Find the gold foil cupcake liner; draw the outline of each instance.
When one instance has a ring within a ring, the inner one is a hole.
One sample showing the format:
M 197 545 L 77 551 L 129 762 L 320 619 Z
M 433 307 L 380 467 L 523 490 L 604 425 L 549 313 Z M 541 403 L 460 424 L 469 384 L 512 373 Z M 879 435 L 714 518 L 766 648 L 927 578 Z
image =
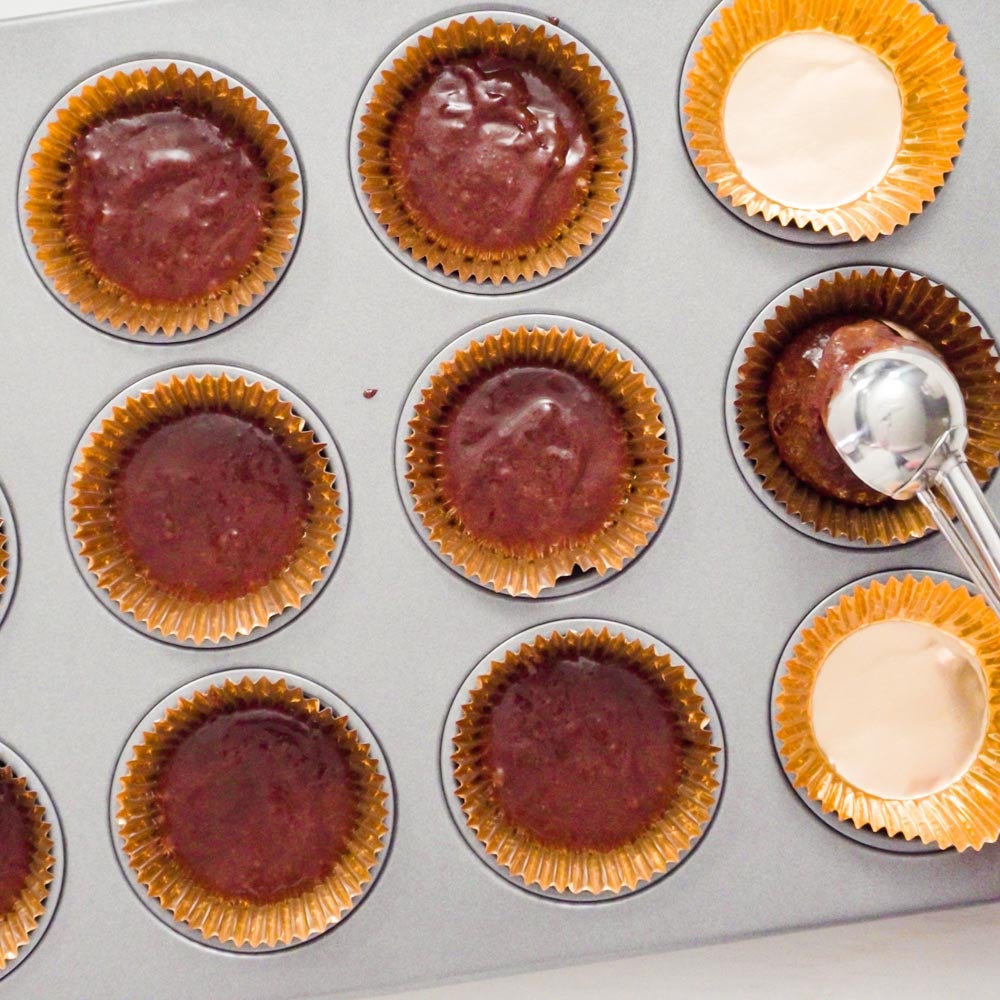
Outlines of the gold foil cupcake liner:
M 340 921 L 354 907 L 373 877 L 388 835 L 385 781 L 367 744 L 361 742 L 349 719 L 280 679 L 242 677 L 238 682 L 227 680 L 176 702 L 142 737 L 142 742 L 133 747 L 117 795 L 116 823 L 122 849 L 140 887 L 176 920 L 204 937 L 238 948 L 277 948 L 314 937 Z M 201 724 L 219 714 L 247 707 L 278 707 L 313 725 L 335 734 L 341 748 L 349 758 L 351 775 L 360 799 L 355 829 L 326 877 L 302 893 L 276 902 L 259 903 L 222 896 L 199 884 L 174 855 L 162 834 L 162 819 L 157 796 L 161 771 L 180 742 Z
M 0 624 L 2 624 L 11 606 L 18 569 L 18 543 L 15 523 L 11 509 L 1 486 L 0 489 Z
M 290 609 L 298 609 L 319 584 L 332 561 L 342 514 L 338 489 L 324 450 L 332 443 L 320 441 L 280 391 L 245 376 L 190 373 L 183 377 L 174 374 L 113 407 L 110 415 L 81 447 L 72 474 L 69 500 L 73 538 L 95 584 L 122 613 L 166 637 L 197 644 L 232 640 L 267 626 L 271 619 Z M 159 584 L 126 549 L 115 522 L 114 493 L 116 473 L 125 454 L 146 431 L 160 423 L 189 413 L 221 411 L 254 420 L 267 429 L 300 463 L 300 472 L 308 486 L 309 512 L 301 540 L 285 570 L 255 590 L 231 599 L 216 601 L 188 599 Z
M 579 256 L 607 227 L 620 197 L 627 166 L 623 107 L 599 65 L 573 41 L 565 41 L 546 27 L 469 17 L 464 21 L 455 20 L 421 35 L 374 83 L 358 136 L 361 189 L 379 223 L 400 248 L 432 270 L 439 268 L 446 275 L 457 274 L 461 281 L 489 282 L 495 285 L 545 275 Z M 405 97 L 435 66 L 485 51 L 536 64 L 553 75 L 577 98 L 592 132 L 595 161 L 586 198 L 565 223 L 538 244 L 509 251 L 482 252 L 427 231 L 413 219 L 399 196 L 390 166 L 388 147 L 396 116 Z
M 2 517 L 0 517 L 0 600 L 1 602 L 6 588 L 6 580 L 8 576 L 8 567 L 7 532 L 6 525 Z
M 668 655 L 605 627 L 540 635 L 492 662 L 488 672 L 478 677 L 461 711 L 453 738 L 452 762 L 455 790 L 467 823 L 485 851 L 505 870 L 525 884 L 562 893 L 597 895 L 630 891 L 668 872 L 695 843 L 709 822 L 718 796 L 718 747 L 694 679 Z M 483 767 L 484 739 L 489 713 L 511 677 L 545 655 L 604 657 L 633 664 L 639 673 L 667 695 L 675 711 L 681 734 L 683 754 L 679 784 L 673 800 L 653 823 L 622 846 L 607 850 L 557 847 L 539 842 L 530 832 L 511 824 L 493 796 L 491 782 Z
M 796 788 L 803 790 L 827 812 L 861 827 L 945 848 L 977 849 L 1000 838 L 1000 621 L 981 596 L 971 596 L 966 588 L 909 575 L 857 587 L 804 628 L 786 669 L 776 701 L 776 737 L 787 772 Z M 937 627 L 973 648 L 986 683 L 988 708 L 987 731 L 977 757 L 966 773 L 945 789 L 914 799 L 884 799 L 855 787 L 839 775 L 816 740 L 811 723 L 811 697 L 816 678 L 828 654 L 845 636 L 870 623 L 903 619 Z
M 38 927 L 40 918 L 44 915 L 55 863 L 50 824 L 46 821 L 45 810 L 39 803 L 36 795 L 28 786 L 26 777 L 16 777 L 12 768 L 0 762 L 0 785 L 13 789 L 17 797 L 20 811 L 28 818 L 33 846 L 29 873 L 9 912 L 0 912 L 0 974 L 28 943 L 31 934 Z
M 821 320 L 842 315 L 891 321 L 908 329 L 940 353 L 961 386 L 967 410 L 969 440 L 966 451 L 970 469 L 982 485 L 1000 462 L 1000 378 L 995 343 L 975 324 L 958 299 L 943 286 L 908 272 L 878 268 L 837 272 L 779 305 L 756 331 L 738 369 L 734 415 L 745 457 L 751 462 L 762 487 L 790 514 L 818 533 L 871 545 L 886 545 L 916 539 L 936 528 L 928 511 L 917 498 L 902 502 L 889 500 L 868 508 L 825 496 L 802 482 L 780 457 L 769 430 L 767 394 L 773 368 L 782 351 L 795 336 Z
M 570 329 L 521 327 L 502 330 L 459 350 L 432 375 L 408 424 L 406 477 L 415 513 L 420 517 L 431 542 L 460 571 L 501 593 L 534 597 L 576 570 L 595 570 L 599 575 L 618 570 L 644 546 L 656 530 L 667 499 L 668 466 L 672 464 L 656 390 L 636 368 L 615 350 Z M 598 533 L 546 549 L 531 547 L 516 551 L 488 543 L 465 528 L 457 511 L 442 491 L 440 483 L 439 428 L 459 392 L 485 374 L 516 364 L 538 364 L 559 368 L 586 378 L 603 390 L 618 409 L 624 421 L 631 464 L 629 486 L 615 515 Z
M 872 240 L 904 225 L 932 201 L 959 154 L 967 116 L 964 69 L 946 28 L 919 4 L 907 0 L 816 0 L 762 4 L 757 0 L 736 0 L 722 9 L 703 41 L 684 85 L 686 130 L 695 161 L 718 196 L 754 215 L 788 225 Z M 726 146 L 722 115 L 728 90 L 737 71 L 753 50 L 780 36 L 797 31 L 825 31 L 851 40 L 874 53 L 893 73 L 899 89 L 903 114 L 901 140 L 895 159 L 882 180 L 854 202 L 823 209 L 806 209 L 780 204 L 754 188 L 741 173 Z
M 236 82 L 206 68 L 173 64 L 109 70 L 66 98 L 54 113 L 54 117 L 30 154 L 28 184 L 24 196 L 25 222 L 36 259 L 50 285 L 83 315 L 129 333 L 189 334 L 192 330 L 205 331 L 238 315 L 267 290 L 290 252 L 298 227 L 300 189 L 288 140 L 272 115 Z M 141 110 L 158 101 L 168 101 L 209 114 L 246 137 L 256 147 L 271 194 L 270 214 L 261 246 L 244 273 L 207 295 L 167 303 L 139 297 L 98 273 L 66 231 L 62 213 L 64 187 L 76 140 L 94 125 L 121 114 Z

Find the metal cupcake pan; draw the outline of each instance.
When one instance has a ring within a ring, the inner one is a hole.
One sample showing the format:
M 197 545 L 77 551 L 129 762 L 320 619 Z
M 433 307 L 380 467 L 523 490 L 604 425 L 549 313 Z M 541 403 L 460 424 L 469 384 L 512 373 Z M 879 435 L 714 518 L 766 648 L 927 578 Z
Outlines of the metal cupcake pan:
M 916 862 L 836 836 L 802 804 L 781 773 L 766 721 L 778 652 L 805 612 L 847 581 L 906 565 L 911 549 L 847 549 L 801 533 L 763 511 L 732 462 L 720 410 L 733 348 L 749 320 L 801 274 L 900 260 L 968 294 L 989 328 L 1000 322 L 1000 302 L 988 255 L 968 251 L 993 237 L 981 199 L 992 183 L 996 125 L 974 105 L 968 142 L 936 206 L 879 245 L 800 245 L 769 239 L 720 211 L 691 167 L 673 108 L 689 40 L 706 13 L 681 4 L 626 15 L 606 0 L 580 0 L 558 28 L 593 43 L 621 90 L 642 145 L 631 145 L 627 212 L 620 201 L 612 236 L 553 280 L 517 284 L 502 302 L 432 279 L 389 254 L 356 202 L 354 118 L 382 52 L 451 12 L 425 0 L 405 11 L 300 0 L 293 14 L 263 0 L 249 0 L 235 17 L 228 0 L 156 0 L 150 3 L 0 24 L 0 37 L 17 66 L 0 121 L 11 141 L 0 153 L 0 167 L 14 182 L 38 123 L 73 83 L 106 66 L 169 53 L 232 70 L 281 117 L 308 183 L 309 215 L 280 290 L 210 342 L 177 335 L 171 363 L 265 371 L 312 402 L 350 472 L 350 537 L 338 539 L 337 580 L 289 628 L 267 628 L 253 647 L 190 650 L 120 625 L 91 598 L 67 559 L 63 484 L 81 438 L 101 401 L 163 366 L 143 339 L 102 338 L 40 285 L 19 233 L 20 184 L 0 246 L 10 338 L 1 411 L 0 476 L 16 512 L 20 559 L 16 611 L 0 628 L 3 672 L 0 730 L 45 772 L 71 838 L 71 871 L 52 933 L 17 972 L 13 997 L 42 1000 L 70 988 L 81 995 L 314 997 L 357 995 L 484 974 L 670 949 L 773 931 L 1000 899 L 999 850 L 937 852 Z M 343 693 L 377 734 L 391 763 L 397 822 L 377 883 L 351 917 L 306 945 L 261 956 L 224 955 L 193 943 L 136 904 L 107 827 L 110 784 L 125 740 L 163 692 L 199 684 L 208 670 L 243 675 L 245 667 L 315 678 L 308 689 Z M 508 884 L 469 849 L 452 815 L 440 765 L 446 718 L 462 680 L 497 646 L 552 619 L 621 621 L 684 652 L 725 721 L 726 790 L 695 854 L 654 886 L 599 905 L 569 905 Z M 411 524 L 397 476 L 399 429 L 411 390 L 439 346 L 526 315 L 571 318 L 576 329 L 620 333 L 662 388 L 672 452 L 683 435 L 683 459 L 670 467 L 670 515 L 640 557 L 597 588 L 560 591 L 543 604 L 498 596 L 437 565 Z M 971 87 L 988 94 L 1000 11 L 952 0 L 936 11 L 960 43 Z M 919 562 L 935 572 L 955 566 L 941 539 L 925 540 Z

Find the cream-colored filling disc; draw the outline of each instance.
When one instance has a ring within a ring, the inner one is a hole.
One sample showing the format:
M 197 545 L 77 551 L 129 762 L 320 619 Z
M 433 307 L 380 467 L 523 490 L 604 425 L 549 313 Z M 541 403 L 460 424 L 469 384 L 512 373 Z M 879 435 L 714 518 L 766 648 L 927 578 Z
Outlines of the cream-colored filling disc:
M 815 739 L 841 777 L 861 790 L 885 799 L 911 799 L 937 792 L 958 780 L 974 762 L 986 732 L 987 702 L 984 677 L 973 650 L 957 638 L 934 627 L 910 621 L 884 621 L 865 626 L 845 637 L 827 656 L 818 673 L 811 700 L 812 723 Z
M 823 31 L 798 31 L 779 36 L 754 50 L 736 71 L 725 100 L 723 123 L 725 143 L 734 162 L 746 181 L 768 199 L 791 208 L 822 209 L 849 204 L 877 185 L 891 167 L 900 146 L 903 107 L 895 75 L 873 52 L 848 38 Z

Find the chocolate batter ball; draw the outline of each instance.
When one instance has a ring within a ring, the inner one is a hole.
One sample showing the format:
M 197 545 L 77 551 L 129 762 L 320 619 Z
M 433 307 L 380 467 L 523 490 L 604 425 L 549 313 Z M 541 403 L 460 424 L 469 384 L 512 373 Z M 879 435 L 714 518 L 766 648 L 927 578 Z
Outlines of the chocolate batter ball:
M 843 461 L 826 433 L 824 420 L 830 399 L 848 370 L 867 353 L 908 343 L 882 322 L 842 316 L 824 320 L 804 330 L 786 346 L 775 364 L 768 389 L 767 402 L 770 432 L 782 460 L 798 478 L 822 494 L 849 503 L 872 506 L 887 500 L 885 495 L 870 488 L 855 476 Z

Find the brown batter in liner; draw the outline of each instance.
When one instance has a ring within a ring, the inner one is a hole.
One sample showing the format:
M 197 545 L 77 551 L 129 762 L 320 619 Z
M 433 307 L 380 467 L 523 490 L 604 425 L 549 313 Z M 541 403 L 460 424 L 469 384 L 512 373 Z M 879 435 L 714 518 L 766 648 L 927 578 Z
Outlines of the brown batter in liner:
M 8 557 L 7 544 L 7 539 L 4 522 L 0 518 L 0 597 L 4 594 L 5 582 L 9 572 L 7 568 Z
M 286 140 L 279 137 L 275 120 L 238 86 L 232 86 L 226 80 L 172 65 L 167 67 L 113 72 L 68 100 L 31 154 L 29 185 L 23 197 L 35 255 L 57 292 L 87 315 L 133 334 L 162 332 L 168 336 L 204 330 L 237 314 L 265 291 L 286 259 L 298 226 L 300 189 L 298 177 L 291 172 Z M 64 188 L 77 139 L 95 124 L 127 114 L 164 106 L 186 107 L 246 137 L 256 150 L 270 191 L 270 205 L 260 249 L 249 267 L 208 294 L 174 302 L 139 298 L 97 272 L 66 228 L 62 211 Z
M 657 527 L 666 500 L 669 463 L 665 430 L 653 386 L 616 352 L 572 330 L 521 328 L 486 337 L 459 351 L 432 376 L 409 423 L 407 479 L 414 508 L 428 530 L 430 540 L 460 570 L 499 591 L 533 597 L 576 569 L 603 572 L 619 569 L 645 545 Z M 485 374 L 502 370 L 514 365 L 555 367 L 581 376 L 604 391 L 622 416 L 629 458 L 628 478 L 619 508 L 600 530 L 556 544 L 497 545 L 470 532 L 442 490 L 441 431 L 456 398 Z
M 211 374 L 181 378 L 174 375 L 145 392 L 129 398 L 82 447 L 74 467 L 70 504 L 73 510 L 74 537 L 98 587 L 104 590 L 124 613 L 131 614 L 151 631 L 201 644 L 249 634 L 289 608 L 297 608 L 322 579 L 340 533 L 338 492 L 323 445 L 276 389 L 267 389 L 259 382 Z M 217 600 L 203 599 L 157 582 L 133 557 L 119 531 L 115 516 L 116 472 L 133 444 L 153 427 L 176 416 L 205 412 L 226 412 L 265 427 L 295 458 L 308 491 L 308 511 L 300 542 L 285 570 L 248 592 Z
M 4 912 L 0 911 L 0 972 L 28 941 L 44 911 L 55 864 L 50 824 L 45 821 L 44 811 L 35 794 L 28 786 L 25 778 L 15 776 L 11 768 L 0 761 L 0 785 L 15 796 L 17 807 L 25 821 L 31 846 L 23 884 L 16 893 L 12 905 Z
M 469 825 L 487 852 L 514 876 L 540 888 L 573 893 L 617 893 L 629 890 L 669 870 L 703 833 L 718 793 L 715 735 L 710 730 L 701 699 L 685 669 L 638 640 L 629 640 L 604 628 L 599 634 L 592 631 L 543 634 L 492 664 L 488 674 L 477 678 L 453 737 L 455 788 Z M 675 791 L 661 815 L 621 845 L 604 849 L 560 846 L 538 840 L 525 829 L 511 823 L 496 799 L 491 771 L 485 766 L 487 748 L 485 744 L 486 721 L 510 677 L 528 668 L 535 659 L 561 656 L 630 664 L 630 669 L 660 690 L 675 712 L 681 760 Z
M 381 225 L 414 259 L 467 281 L 499 283 L 545 275 L 576 257 L 603 232 L 620 197 L 626 169 L 623 121 L 624 111 L 610 91 L 610 83 L 588 56 L 541 27 L 535 28 L 469 17 L 463 22 L 455 21 L 422 37 L 376 83 L 362 123 L 358 169 L 362 178 L 362 189 Z M 508 250 L 481 251 L 442 232 L 430 233 L 409 213 L 400 195 L 390 156 L 390 144 L 396 116 L 407 95 L 422 84 L 431 69 L 486 52 L 533 64 L 557 80 L 577 98 L 588 125 L 593 146 L 593 162 L 587 194 L 566 220 L 546 237 L 529 245 Z
M 388 835 L 385 782 L 367 745 L 362 744 L 346 719 L 283 681 L 241 679 L 198 692 L 169 709 L 135 748 L 117 793 L 119 834 L 130 864 L 146 891 L 178 920 L 207 937 L 240 945 L 273 947 L 307 939 L 325 931 L 350 911 L 370 880 Z M 231 710 L 271 706 L 332 734 L 347 757 L 357 803 L 356 821 L 343 849 L 330 862 L 330 873 L 308 888 L 278 901 L 254 901 L 226 896 L 198 883 L 177 859 L 164 838 L 158 800 L 159 778 L 175 747 L 203 722 Z

